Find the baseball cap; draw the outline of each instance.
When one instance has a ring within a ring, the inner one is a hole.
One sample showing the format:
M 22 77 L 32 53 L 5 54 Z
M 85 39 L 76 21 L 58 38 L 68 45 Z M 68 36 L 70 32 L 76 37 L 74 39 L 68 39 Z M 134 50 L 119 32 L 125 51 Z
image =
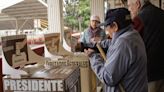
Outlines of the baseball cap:
M 100 20 L 99 16 L 95 15 L 92 15 L 90 18 L 90 20 L 95 20 L 99 22 L 100 22 Z
M 130 11 L 129 13 L 128 9 L 124 8 L 117 8 L 115 9 L 109 9 L 106 14 L 105 18 L 105 22 L 100 24 L 99 26 L 105 26 L 106 27 L 114 22 L 116 22 L 118 24 L 119 28 L 120 29 L 124 28 L 130 24 L 131 22 Z

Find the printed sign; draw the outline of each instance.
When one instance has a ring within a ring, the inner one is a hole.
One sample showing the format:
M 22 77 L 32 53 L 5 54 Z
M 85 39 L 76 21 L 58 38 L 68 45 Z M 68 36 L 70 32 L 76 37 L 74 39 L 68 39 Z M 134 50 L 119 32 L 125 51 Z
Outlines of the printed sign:
M 45 62 L 50 65 L 61 66 L 77 66 L 85 68 L 89 67 L 89 61 L 87 60 L 82 60 L 84 61 L 78 60 L 80 61 L 68 60 L 57 60 L 59 61 L 55 61 L 49 62 L 51 61 Z
M 2 48 L 5 58 L 10 66 L 17 67 L 25 64 L 26 62 L 27 64 L 28 59 L 28 55 L 27 42 L 26 35 L 13 35 L 15 36 L 10 36 L 2 37 Z
M 52 68 L 48 69 L 44 69 L 41 65 L 38 70 L 35 68 L 30 67 L 26 68 L 28 70 L 29 68 L 29 72 L 35 72 L 30 74 L 32 75 L 28 76 L 24 76 L 24 77 L 20 79 L 12 78 L 3 78 L 3 84 L 4 92 L 80 92 L 81 88 L 80 87 L 80 71 L 79 67 L 67 66 L 56 66 Z
M 47 80 L 43 79 L 45 80 L 41 79 L 4 79 L 4 88 L 5 92 L 10 91 L 10 92 L 13 91 L 13 92 L 17 91 L 22 92 L 22 91 L 27 92 L 60 92 L 64 91 L 64 84 L 62 80 Z
M 57 54 L 59 50 L 60 34 L 61 33 L 52 33 L 50 34 L 45 34 L 45 44 L 49 52 L 53 54 Z

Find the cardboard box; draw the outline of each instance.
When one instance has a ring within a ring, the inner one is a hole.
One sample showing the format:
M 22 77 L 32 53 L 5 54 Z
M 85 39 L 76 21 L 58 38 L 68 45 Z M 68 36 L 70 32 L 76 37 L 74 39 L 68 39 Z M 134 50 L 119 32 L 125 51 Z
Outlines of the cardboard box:
M 34 73 L 32 74 L 27 77 L 27 76 L 20 79 L 3 78 L 4 88 L 4 92 L 81 92 L 80 83 L 80 69 L 76 66 L 58 66 L 48 69 L 43 68 L 43 66 L 40 66 L 38 70 L 31 71 L 35 68 L 29 68 L 24 70 L 28 70 Z
M 68 56 L 62 59 L 55 61 L 53 61 L 53 60 L 49 62 L 51 66 L 52 65 L 53 65 L 57 66 L 55 65 L 66 66 L 79 66 L 80 68 L 80 72 L 81 88 L 81 92 L 96 92 L 97 88 L 96 76 L 90 67 L 89 63 L 89 59 L 85 56 L 82 54 L 78 54 L 75 56 Z

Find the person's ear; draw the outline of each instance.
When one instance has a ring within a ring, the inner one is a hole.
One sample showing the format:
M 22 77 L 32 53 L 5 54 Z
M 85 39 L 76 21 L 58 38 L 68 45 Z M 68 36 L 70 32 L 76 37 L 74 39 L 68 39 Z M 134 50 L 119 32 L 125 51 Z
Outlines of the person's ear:
M 117 32 L 118 30 L 118 24 L 115 22 L 113 22 L 114 32 Z
M 141 3 L 140 0 L 137 0 L 136 3 L 138 9 L 142 8 L 141 7 Z

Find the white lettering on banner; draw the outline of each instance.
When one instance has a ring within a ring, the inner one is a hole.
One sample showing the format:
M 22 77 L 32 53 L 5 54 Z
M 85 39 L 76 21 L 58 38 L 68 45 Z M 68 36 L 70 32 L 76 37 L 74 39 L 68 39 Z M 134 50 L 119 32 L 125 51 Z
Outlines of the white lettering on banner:
M 12 90 L 16 90 L 16 84 L 15 80 L 11 80 L 10 83 L 10 89 Z
M 34 91 L 38 91 L 38 84 L 37 80 L 33 80 L 32 83 L 32 90 Z
M 17 90 L 21 90 L 21 80 L 16 80 Z
M 56 84 L 57 86 L 57 81 L 53 80 L 51 81 L 52 83 L 52 90 L 57 90 Z
M 22 80 L 22 90 L 27 91 L 28 89 L 28 85 L 27 87 L 28 81 Z
M 48 81 L 44 81 L 44 90 L 47 91 L 51 91 L 50 85 L 51 87 L 51 81 L 49 79 Z
M 44 91 L 44 89 L 43 80 L 40 80 L 39 83 L 39 89 L 40 91 Z
M 10 91 L 8 90 L 13 91 L 30 91 L 39 92 L 37 91 L 41 92 L 45 91 L 46 92 L 53 92 L 64 91 L 64 90 L 63 86 L 64 88 L 63 81 L 61 80 L 50 80 L 34 79 L 4 79 L 4 88 L 7 92 L 7 90 Z
M 59 80 L 57 85 L 58 85 L 57 89 L 58 87 L 58 91 L 64 91 L 63 88 L 63 84 L 61 80 Z
M 31 88 L 31 82 L 32 81 L 28 80 L 28 85 L 27 83 L 28 89 L 29 90 L 31 90 L 32 86 Z
M 58 90 L 59 91 L 63 91 L 63 85 L 61 80 L 58 81 L 54 80 L 50 82 L 52 82 L 52 85 L 53 89 L 52 87 L 53 91 Z M 56 90 L 56 88 L 57 88 L 57 89 Z
M 6 87 L 10 86 L 10 84 L 9 80 L 5 80 L 4 82 L 5 86 L 4 85 L 4 90 L 5 90 L 9 89 Z

